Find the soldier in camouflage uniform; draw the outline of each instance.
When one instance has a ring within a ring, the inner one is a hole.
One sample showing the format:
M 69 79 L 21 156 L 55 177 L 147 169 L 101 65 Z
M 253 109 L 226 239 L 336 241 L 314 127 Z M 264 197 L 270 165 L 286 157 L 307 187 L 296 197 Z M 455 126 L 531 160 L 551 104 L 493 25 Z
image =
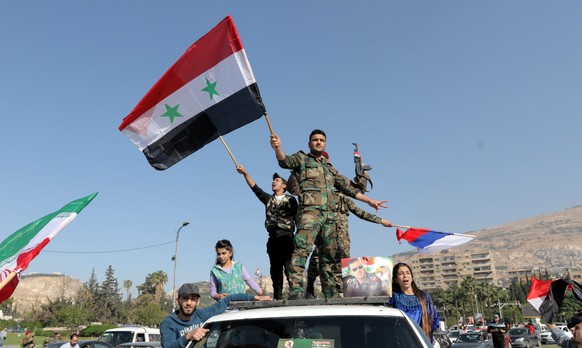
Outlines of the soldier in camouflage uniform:
M 337 249 L 337 236 L 335 228 L 335 219 L 336 197 L 334 189 L 368 204 L 375 209 L 385 206 L 385 201 L 373 200 L 350 186 L 349 179 L 339 174 L 323 156 L 326 144 L 326 136 L 324 132 L 317 129 L 311 132 L 308 143 L 310 151 L 307 155 L 301 151 L 289 156 L 285 155 L 279 137 L 275 134 L 271 134 L 270 142 L 280 166 L 294 171 L 297 175 L 300 191 L 300 215 L 298 221 L 298 229 L 294 239 L 294 250 L 292 258 L 291 282 L 292 286 L 289 299 L 298 299 L 304 295 L 303 277 L 307 258 L 316 240 L 318 241 L 320 260 L 319 264 L 322 287 L 325 298 L 337 297 L 337 292 L 333 275 L 333 266 Z
M 274 299 L 278 300 L 282 300 L 283 282 L 283 271 L 291 288 L 290 278 L 291 258 L 293 251 L 293 234 L 295 230 L 295 219 L 297 214 L 298 206 L 296 198 L 285 193 L 287 182 L 276 173 L 273 174 L 272 189 L 274 194 L 268 194 L 259 187 L 242 165 L 237 165 L 236 170 L 244 176 L 246 182 L 258 199 L 265 205 L 266 211 L 265 227 L 270 235 L 267 244 L 267 252 L 269 256 L 270 264 L 270 274 L 273 285 L 274 293 Z
M 338 203 L 336 213 L 337 251 L 334 266 L 334 279 L 336 288 L 341 292 L 343 282 L 341 268 L 341 259 L 350 257 L 350 240 L 348 218 L 350 212 L 361 219 L 370 222 L 380 224 L 385 227 L 391 227 L 391 222 L 387 220 L 365 211 L 358 207 L 352 199 L 342 194 L 338 194 Z M 314 288 L 314 283 L 318 275 L 318 265 L 319 259 L 316 245 L 309 262 L 307 277 L 307 287 L 306 291 L 309 297 L 315 297 Z
M 341 258 L 350 258 L 350 237 L 349 232 L 348 217 L 351 212 L 358 217 L 363 220 L 383 225 L 385 227 L 391 227 L 391 222 L 375 215 L 367 212 L 358 207 L 352 199 L 336 191 L 335 193 L 338 195 L 336 209 L 336 223 L 337 245 L 336 259 L 334 265 L 334 279 L 336 288 L 341 292 L 343 283 L 341 269 Z M 319 260 L 317 247 L 316 245 L 309 262 L 307 277 L 307 297 L 315 297 L 314 284 L 318 274 L 318 264 Z M 357 173 L 351 185 L 361 190 L 365 190 L 367 179 L 362 180 Z M 324 151 L 323 155 L 329 161 L 329 155 Z

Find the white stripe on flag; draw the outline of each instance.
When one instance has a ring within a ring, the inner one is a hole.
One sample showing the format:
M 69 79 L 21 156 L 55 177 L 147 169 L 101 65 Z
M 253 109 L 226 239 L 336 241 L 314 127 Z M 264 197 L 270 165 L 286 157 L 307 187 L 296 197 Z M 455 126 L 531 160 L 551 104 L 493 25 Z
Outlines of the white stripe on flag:
M 146 112 L 129 125 L 122 131 L 141 151 L 145 148 L 159 139 L 174 128 L 185 122 L 193 116 L 203 111 L 256 82 L 245 52 L 241 50 L 228 57 L 212 68 L 187 83 L 175 92 L 159 102 L 156 106 Z M 180 105 L 178 111 L 184 117 L 176 117 L 173 123 L 166 117 L 159 117 L 166 112 L 166 105 L 173 107 L 178 104 Z M 219 94 L 210 99 L 208 92 L 202 91 L 206 86 L 206 78 L 212 83 L 217 82 L 216 90 Z

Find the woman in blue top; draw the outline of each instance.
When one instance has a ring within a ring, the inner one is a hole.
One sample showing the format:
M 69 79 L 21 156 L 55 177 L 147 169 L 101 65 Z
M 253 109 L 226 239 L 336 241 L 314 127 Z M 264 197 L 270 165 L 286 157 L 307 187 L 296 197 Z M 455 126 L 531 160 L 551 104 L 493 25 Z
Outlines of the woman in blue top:
M 439 319 L 433 301 L 428 293 L 419 289 L 414 281 L 413 275 L 410 267 L 405 263 L 398 263 L 393 267 L 392 280 L 392 296 L 389 303 L 392 307 L 400 309 L 408 315 L 412 320 L 416 321 L 431 341 L 433 341 L 433 332 L 439 328 Z

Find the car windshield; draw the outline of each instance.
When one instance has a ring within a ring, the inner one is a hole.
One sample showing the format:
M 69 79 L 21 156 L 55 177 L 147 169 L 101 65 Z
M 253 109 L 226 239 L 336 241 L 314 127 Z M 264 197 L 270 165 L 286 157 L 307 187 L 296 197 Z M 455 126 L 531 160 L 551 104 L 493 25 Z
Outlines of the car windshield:
M 452 331 L 448 333 L 448 336 L 451 338 L 455 338 L 459 336 L 460 334 L 460 332 L 458 331 Z
M 204 326 L 210 330 L 206 338 L 196 344 L 196 348 L 254 347 L 259 348 L 296 347 L 324 347 L 328 348 L 341 347 L 368 347 L 373 348 L 396 347 L 405 347 L 412 348 L 424 346 L 418 335 L 414 333 L 411 325 L 406 319 L 393 317 L 347 316 L 321 317 L 249 319 L 219 322 L 208 324 Z
M 98 340 L 101 341 L 108 343 L 114 346 L 116 346 L 123 343 L 132 342 L 133 340 L 133 332 L 129 331 L 116 331 L 114 332 L 105 332 L 100 336 Z
M 512 335 L 526 335 L 528 333 L 528 329 L 522 328 L 513 328 L 509 330 L 509 334 Z
M 458 341 L 463 342 L 480 342 L 482 338 L 482 335 L 479 333 L 475 333 L 477 334 L 461 334 L 458 339 Z

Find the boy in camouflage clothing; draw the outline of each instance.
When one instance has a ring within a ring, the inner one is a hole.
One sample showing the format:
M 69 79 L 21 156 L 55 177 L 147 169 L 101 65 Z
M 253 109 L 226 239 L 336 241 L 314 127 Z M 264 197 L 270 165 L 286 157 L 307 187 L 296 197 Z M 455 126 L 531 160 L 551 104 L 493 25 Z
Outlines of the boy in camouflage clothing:
M 274 194 L 269 194 L 262 190 L 241 164 L 236 166 L 237 171 L 244 176 L 246 182 L 258 199 L 265 205 L 266 211 L 265 227 L 270 235 L 267 244 L 267 252 L 269 256 L 270 264 L 270 274 L 273 285 L 274 293 L 274 299 L 278 300 L 282 300 L 283 282 L 283 271 L 291 287 L 290 279 L 291 259 L 293 251 L 293 234 L 295 230 L 295 219 L 297 214 L 298 206 L 296 198 L 285 193 L 287 182 L 276 173 L 273 174 L 272 189 Z
M 336 195 L 334 193 L 334 188 L 345 194 L 368 204 L 375 209 L 385 208 L 384 201 L 373 200 L 354 188 L 350 186 L 349 179 L 341 175 L 337 171 L 323 156 L 326 145 L 326 134 L 321 130 L 316 129 L 310 133 L 308 146 L 311 151 L 307 154 L 301 151 L 289 156 L 285 155 L 281 145 L 280 138 L 275 134 L 271 134 L 270 142 L 280 166 L 284 168 L 293 170 L 297 175 L 300 191 L 300 216 L 298 222 L 298 229 L 294 239 L 294 250 L 291 262 L 292 266 L 290 277 L 292 286 L 289 299 L 298 299 L 304 296 L 303 276 L 305 269 L 306 261 L 316 239 L 319 243 L 320 275 L 324 297 L 329 298 L 337 296 L 333 272 L 337 247 L 337 237 L 335 226 Z

